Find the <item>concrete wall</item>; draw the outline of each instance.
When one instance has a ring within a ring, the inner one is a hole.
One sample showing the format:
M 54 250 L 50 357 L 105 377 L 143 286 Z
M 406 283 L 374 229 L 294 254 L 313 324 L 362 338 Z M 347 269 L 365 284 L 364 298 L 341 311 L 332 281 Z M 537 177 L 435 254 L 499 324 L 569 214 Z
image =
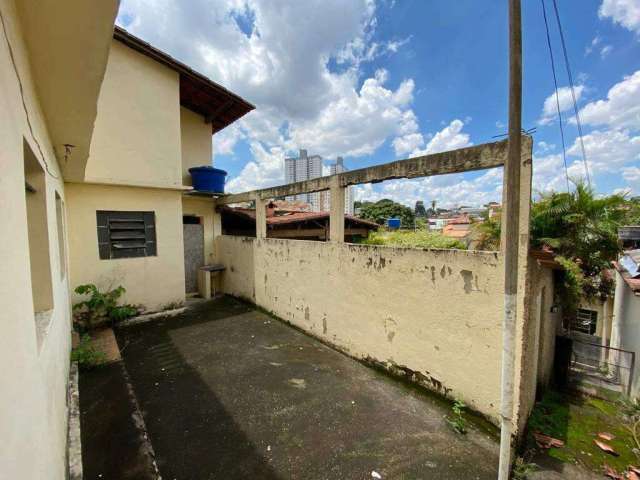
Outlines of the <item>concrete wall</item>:
M 227 267 L 223 277 L 223 292 L 246 298 L 297 326 L 327 341 L 354 356 L 412 370 L 422 383 L 451 397 L 461 398 L 474 409 L 497 421 L 500 402 L 501 327 L 503 306 L 503 267 L 498 253 L 448 250 L 424 250 L 304 241 L 221 236 L 216 239 L 219 258 Z
M 616 271 L 616 291 L 614 312 L 616 312 L 616 316 L 613 321 L 617 326 L 612 333 L 611 341 L 613 346 L 625 350 L 635 352 L 635 366 L 632 377 L 631 390 L 631 397 L 636 397 L 640 396 L 640 296 L 634 294 L 634 293 L 625 282 L 620 273 Z M 622 356 L 616 357 L 612 351 L 610 358 L 614 363 L 625 364 L 626 356 Z
M 179 97 L 179 77 L 176 72 L 114 40 L 112 44 L 103 85 L 99 96 L 98 110 L 86 173 L 86 181 L 95 182 L 164 187 L 182 186 L 181 147 L 181 120 Z
M 85 283 L 93 283 L 102 288 L 124 286 L 127 290 L 123 301 L 135 304 L 143 304 L 147 309 L 156 310 L 170 302 L 182 302 L 185 297 L 183 246 L 182 229 L 182 197 L 179 191 L 160 189 L 70 183 L 66 185 L 70 255 L 70 276 L 72 288 Z M 96 210 L 155 211 L 156 221 L 157 256 L 147 257 L 100 260 L 98 251 L 96 217 Z
M 203 117 L 181 106 L 180 111 L 181 137 L 182 173 L 182 180 L 184 185 L 191 185 L 191 179 L 188 169 L 195 166 L 212 165 L 212 141 L 211 124 L 205 122 Z
M 59 163 L 35 86 L 31 65 L 40 61 L 40 57 L 29 58 L 21 20 L 12 0 L 0 0 L 0 11 L 3 20 L 0 31 L 0 207 L 2 214 L 0 225 L 0 306 L 0 363 L 2 367 L 0 378 L 0 479 L 47 479 L 56 480 L 65 478 L 67 419 L 66 392 L 69 364 L 71 318 L 68 281 L 63 265 L 64 257 L 59 255 L 60 248 L 56 217 L 56 193 L 65 202 L 66 196 Z M 26 155 L 31 156 L 44 174 L 37 193 L 43 197 L 45 209 L 40 219 L 44 222 L 38 234 L 46 236 L 48 254 L 38 259 L 50 286 L 50 308 L 38 316 L 40 321 L 36 326 L 29 246 L 24 164 Z M 41 38 L 58 29 L 67 29 L 81 20 L 68 11 L 64 25 L 58 24 L 54 15 L 46 26 L 51 30 L 32 32 Z M 24 8 L 35 8 L 31 16 L 37 16 L 37 9 L 53 7 L 49 1 L 36 6 L 28 2 L 20 2 Z M 88 105 L 87 91 L 77 87 L 78 104 Z M 58 55 L 55 43 L 49 43 L 50 55 Z M 55 91 L 55 85 L 48 85 L 40 91 Z M 66 7 L 58 3 L 57 8 L 64 13 Z M 104 51 L 95 51 L 94 55 L 104 55 Z M 67 242 L 64 233 L 61 241 Z M 65 85 L 66 90 L 74 85 Z

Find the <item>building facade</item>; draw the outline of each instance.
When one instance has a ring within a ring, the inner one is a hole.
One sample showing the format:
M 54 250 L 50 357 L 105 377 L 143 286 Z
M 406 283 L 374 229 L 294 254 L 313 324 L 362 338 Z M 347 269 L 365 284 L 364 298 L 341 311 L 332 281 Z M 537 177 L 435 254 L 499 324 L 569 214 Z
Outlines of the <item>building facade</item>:
M 298 157 L 285 158 L 285 183 L 292 183 L 317 178 L 322 176 L 322 157 L 318 155 L 309 156 L 307 150 L 301 149 Z M 287 201 L 294 202 L 294 201 L 308 203 L 313 211 L 320 211 L 322 206 L 320 192 L 309 193 L 286 197 Z

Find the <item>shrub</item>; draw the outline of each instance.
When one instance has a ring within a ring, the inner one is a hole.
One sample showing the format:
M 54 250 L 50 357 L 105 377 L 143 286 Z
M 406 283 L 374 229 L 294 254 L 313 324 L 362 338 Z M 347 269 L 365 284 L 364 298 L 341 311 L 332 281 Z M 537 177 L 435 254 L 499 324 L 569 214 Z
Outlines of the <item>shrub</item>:
M 84 334 L 81 338 L 79 344 L 71 351 L 71 362 L 78 362 L 79 367 L 83 369 L 90 369 L 100 365 L 105 362 L 105 354 L 101 351 L 97 350 L 93 344 L 91 338 L 88 334 Z
M 368 238 L 362 241 L 363 244 L 372 245 L 382 245 L 419 248 L 446 249 L 466 249 L 466 246 L 458 240 L 443 235 L 436 232 L 432 232 L 424 230 L 416 231 L 372 232 L 371 231 Z
M 93 284 L 87 284 L 76 287 L 75 293 L 82 295 L 89 295 L 88 299 L 73 305 L 74 316 L 80 327 L 84 329 L 91 329 L 105 323 L 115 323 L 130 317 L 137 313 L 137 309 L 133 306 L 128 304 L 118 305 L 118 300 L 126 290 L 121 286 L 103 293 Z

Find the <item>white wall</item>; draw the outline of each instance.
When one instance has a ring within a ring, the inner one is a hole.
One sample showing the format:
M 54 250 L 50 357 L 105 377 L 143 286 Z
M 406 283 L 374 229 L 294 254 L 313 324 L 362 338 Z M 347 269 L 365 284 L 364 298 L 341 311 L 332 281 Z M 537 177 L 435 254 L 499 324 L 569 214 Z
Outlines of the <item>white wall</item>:
M 33 84 L 29 62 L 14 4 L 8 0 L 0 0 L 0 7 L 6 28 L 6 34 L 0 29 L 0 207 L 3 216 L 0 225 L 0 306 L 0 362 L 2 369 L 0 376 L 0 479 L 64 479 L 66 446 L 66 392 L 69 363 L 70 337 L 70 318 L 68 279 L 61 274 L 56 218 L 55 192 L 64 200 L 65 193 L 60 170 Z M 41 328 L 41 341 L 38 342 L 34 313 L 26 212 L 23 142 L 27 142 L 45 173 L 45 185 L 48 243 L 53 306 Z M 13 49 L 15 68 L 11 61 L 7 40 Z M 24 97 L 20 96 L 19 77 L 22 83 Z

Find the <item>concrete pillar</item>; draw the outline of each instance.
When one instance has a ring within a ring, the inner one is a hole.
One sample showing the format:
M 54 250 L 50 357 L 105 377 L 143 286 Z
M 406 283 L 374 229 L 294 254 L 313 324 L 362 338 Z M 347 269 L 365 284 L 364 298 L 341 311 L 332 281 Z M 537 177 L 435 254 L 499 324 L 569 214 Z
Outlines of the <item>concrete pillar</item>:
M 624 321 L 624 305 L 626 286 L 624 280 L 618 271 L 616 271 L 615 276 L 616 285 L 615 290 L 613 315 L 612 319 L 611 330 L 610 347 L 620 349 L 622 342 L 621 333 L 622 335 L 622 324 Z M 619 374 L 615 366 L 620 364 L 620 354 L 615 350 L 610 350 L 609 355 L 609 362 L 611 366 L 612 373 Z
M 260 239 L 267 237 L 267 227 L 266 206 L 266 202 L 258 196 L 256 195 L 254 199 L 255 203 L 256 211 L 256 238 Z
M 345 206 L 345 188 L 340 186 L 338 182 L 338 177 L 333 177 L 331 180 L 330 195 L 330 225 L 329 240 L 335 242 L 344 243 L 344 228 L 345 220 L 344 216 Z

